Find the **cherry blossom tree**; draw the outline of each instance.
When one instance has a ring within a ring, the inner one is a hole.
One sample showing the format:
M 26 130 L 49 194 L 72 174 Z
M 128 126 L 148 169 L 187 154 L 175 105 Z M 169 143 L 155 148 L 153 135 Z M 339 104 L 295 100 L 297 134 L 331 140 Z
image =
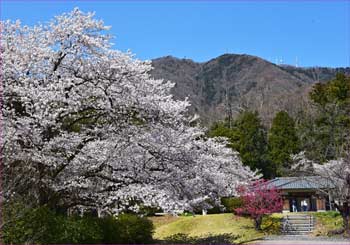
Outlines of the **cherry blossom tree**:
M 293 168 L 306 175 L 317 175 L 321 177 L 325 180 L 325 185 L 322 191 L 329 189 L 327 193 L 331 195 L 335 202 L 335 206 L 342 216 L 343 220 L 343 229 L 335 232 L 344 233 L 350 237 L 350 169 L 350 156 L 349 151 L 346 151 L 345 157 L 337 160 L 331 160 L 321 164 L 320 163 L 316 163 L 306 158 L 304 152 L 298 154 L 293 156 L 293 160 L 296 162 Z
M 281 194 L 278 189 L 267 181 L 263 180 L 258 180 L 247 186 L 238 186 L 238 194 L 242 199 L 242 208 L 237 208 L 233 211 L 239 215 L 248 215 L 254 219 L 255 229 L 260 230 L 261 228 L 262 220 L 265 215 L 274 213 L 275 212 L 281 212 L 283 207 L 283 202 Z
M 132 53 L 124 53 L 113 49 L 107 27 L 91 13 L 86 14 L 75 8 L 72 12 L 57 16 L 47 24 L 30 27 L 21 25 L 20 21 L 1 21 L 1 36 L 2 92 L 3 96 L 1 105 L 3 130 L 2 143 L 3 196 L 5 201 L 20 197 L 33 205 L 46 205 L 63 208 L 96 208 L 103 212 L 117 213 L 133 203 L 140 201 L 147 205 L 157 205 L 165 210 L 188 209 L 196 205 L 205 205 L 208 200 L 219 200 L 220 196 L 234 194 L 235 186 L 257 178 L 256 174 L 242 165 L 238 155 L 225 147 L 225 139 L 205 139 L 203 127 L 190 127 L 191 118 L 187 111 L 190 102 L 173 100 L 170 91 L 174 84 L 168 81 L 153 79 L 149 73 L 152 67 L 150 62 L 134 59 Z

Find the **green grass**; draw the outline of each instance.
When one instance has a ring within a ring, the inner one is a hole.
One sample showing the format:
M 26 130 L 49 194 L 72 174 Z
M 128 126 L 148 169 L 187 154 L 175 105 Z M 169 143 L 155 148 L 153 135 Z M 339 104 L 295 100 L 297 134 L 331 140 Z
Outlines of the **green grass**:
M 263 226 L 262 225 L 263 231 L 256 231 L 254 228 L 253 221 L 248 218 L 238 217 L 228 213 L 224 214 L 215 214 L 203 216 L 198 214 L 194 217 L 190 216 L 172 217 L 155 217 L 151 218 L 155 226 L 155 231 L 154 238 L 160 242 L 167 243 L 207 243 L 211 242 L 220 243 L 242 243 L 263 238 L 268 233 L 275 233 L 277 228 L 279 232 L 279 216 L 273 215 L 264 219 Z
M 154 239 L 159 243 L 206 244 L 227 244 L 231 243 L 238 244 L 261 239 L 268 234 L 278 234 L 280 231 L 280 220 L 284 214 L 274 214 L 263 218 L 262 231 L 255 231 L 252 219 L 234 216 L 233 214 L 227 213 L 225 214 L 214 214 L 203 216 L 202 215 L 173 217 L 174 216 L 154 217 L 150 217 L 155 227 Z M 318 236 L 326 236 L 329 231 L 340 229 L 342 226 L 342 218 L 338 212 L 329 212 L 319 213 L 307 213 L 316 216 L 317 225 L 313 235 Z
M 326 212 L 318 212 L 313 213 L 313 214 L 316 219 L 316 228 L 313 234 L 316 236 L 325 236 L 329 235 L 329 232 L 336 230 L 338 230 L 342 228 L 343 221 L 341 216 L 339 212 L 333 211 L 330 211 Z

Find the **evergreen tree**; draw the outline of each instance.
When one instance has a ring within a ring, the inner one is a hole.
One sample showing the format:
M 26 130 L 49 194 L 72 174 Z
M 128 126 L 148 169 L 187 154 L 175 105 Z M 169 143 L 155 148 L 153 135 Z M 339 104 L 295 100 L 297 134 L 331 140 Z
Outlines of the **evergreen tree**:
M 228 147 L 229 147 L 239 152 L 244 165 L 248 166 L 254 170 L 260 170 L 265 178 L 271 178 L 273 172 L 269 163 L 267 160 L 267 137 L 266 132 L 262 124 L 257 112 L 246 111 L 241 113 L 230 128 L 228 121 L 218 122 L 213 125 L 208 133 L 208 137 L 215 137 L 220 136 L 228 138 L 229 142 Z
M 318 83 L 314 85 L 312 90 L 309 95 L 315 112 L 314 115 L 309 115 L 309 120 L 303 121 L 299 127 L 299 133 L 302 144 L 303 143 L 302 147 L 306 150 L 307 157 L 314 160 L 323 162 L 332 159 L 341 158 L 347 135 L 350 135 L 350 77 L 347 77 L 343 74 L 337 74 L 336 78 L 326 83 Z
M 208 132 L 208 136 L 211 137 L 224 137 L 228 139 L 228 141 L 229 141 L 227 146 L 235 150 L 237 150 L 239 149 L 238 144 L 239 140 L 239 136 L 238 131 L 236 127 L 230 127 L 230 124 L 233 124 L 227 120 L 224 121 L 222 121 L 214 123 L 213 125 Z
M 281 111 L 276 114 L 269 132 L 268 137 L 268 146 L 269 150 L 268 155 L 269 159 L 274 167 L 275 175 L 280 176 L 286 175 L 290 166 L 291 162 L 290 155 L 298 153 L 299 147 L 299 143 L 293 118 L 290 117 L 288 113 L 284 111 Z
M 257 112 L 246 111 L 246 112 L 241 113 L 235 123 L 235 125 L 238 135 L 238 142 L 234 145 L 236 145 L 237 149 L 241 156 L 243 164 L 247 165 L 252 169 L 259 169 L 266 179 L 272 177 L 271 173 L 272 173 L 271 165 L 267 159 L 267 138 L 266 131 L 263 126 Z

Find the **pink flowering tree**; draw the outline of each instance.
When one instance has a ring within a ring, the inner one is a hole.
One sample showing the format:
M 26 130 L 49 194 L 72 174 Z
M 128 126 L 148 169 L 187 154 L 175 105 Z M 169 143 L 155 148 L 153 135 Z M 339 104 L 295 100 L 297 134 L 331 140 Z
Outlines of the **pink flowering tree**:
M 269 184 L 269 182 L 264 180 L 257 180 L 252 184 L 248 186 L 241 186 L 237 188 L 237 193 L 241 196 L 243 203 L 242 207 L 234 210 L 237 215 L 247 215 L 254 219 L 255 225 L 255 229 L 261 230 L 262 219 L 265 215 L 270 214 L 276 212 L 281 212 L 283 207 L 283 202 L 281 194 L 279 190 L 275 187 Z

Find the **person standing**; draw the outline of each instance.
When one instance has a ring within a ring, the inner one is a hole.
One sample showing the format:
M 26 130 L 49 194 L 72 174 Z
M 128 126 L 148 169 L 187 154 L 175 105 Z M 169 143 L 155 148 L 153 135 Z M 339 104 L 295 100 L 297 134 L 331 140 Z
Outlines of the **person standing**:
M 308 211 L 308 206 L 307 201 L 305 198 L 302 202 L 302 207 L 304 212 Z
M 292 201 L 292 212 L 297 212 L 297 208 L 296 201 L 294 198 Z

